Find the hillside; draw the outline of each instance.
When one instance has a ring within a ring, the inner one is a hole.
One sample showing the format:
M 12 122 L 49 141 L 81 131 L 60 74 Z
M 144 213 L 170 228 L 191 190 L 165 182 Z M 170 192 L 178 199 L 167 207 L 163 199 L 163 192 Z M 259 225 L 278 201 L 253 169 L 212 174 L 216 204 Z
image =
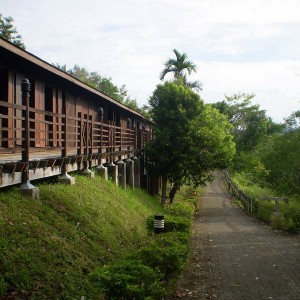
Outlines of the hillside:
M 94 270 L 96 266 L 101 266 L 122 255 L 140 247 L 147 238 L 146 221 L 148 216 L 162 211 L 159 201 L 140 190 L 122 189 L 115 186 L 99 177 L 91 179 L 76 175 L 76 186 L 68 186 L 53 182 L 49 182 L 38 185 L 40 189 L 40 200 L 35 200 L 23 198 L 16 187 L 0 192 L 0 299 L 79 299 L 82 295 L 90 299 L 98 299 L 96 291 L 90 280 L 89 273 Z

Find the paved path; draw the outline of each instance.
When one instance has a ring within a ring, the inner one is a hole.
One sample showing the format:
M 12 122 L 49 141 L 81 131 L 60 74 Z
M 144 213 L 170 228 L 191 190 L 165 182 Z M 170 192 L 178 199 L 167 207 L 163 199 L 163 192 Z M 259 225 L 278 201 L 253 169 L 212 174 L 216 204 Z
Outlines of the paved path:
M 266 225 L 246 215 L 232 203 L 231 197 L 227 194 L 223 179 L 220 175 L 207 187 L 206 192 L 200 200 L 198 212 L 195 219 L 191 244 L 191 255 L 185 272 L 177 290 L 177 296 L 173 299 L 209 299 L 242 300 L 250 299 L 261 300 L 267 299 L 280 300 L 291 300 L 300 299 L 300 237 L 280 232 L 275 232 Z

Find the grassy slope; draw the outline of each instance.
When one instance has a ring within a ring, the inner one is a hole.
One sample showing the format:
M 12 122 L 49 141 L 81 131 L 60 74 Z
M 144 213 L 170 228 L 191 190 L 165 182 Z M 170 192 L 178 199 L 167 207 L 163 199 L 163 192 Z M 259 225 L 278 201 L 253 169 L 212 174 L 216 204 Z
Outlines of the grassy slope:
M 16 188 L 0 193 L 0 299 L 11 295 L 13 299 L 80 299 L 80 296 L 86 296 L 90 299 L 99 299 L 88 275 L 94 268 L 121 256 L 124 252 L 132 250 L 142 245 L 147 236 L 146 227 L 146 220 L 149 215 L 162 212 L 162 208 L 157 200 L 147 195 L 143 191 L 117 188 L 111 182 L 105 182 L 99 177 L 93 179 L 77 176 L 75 186 L 67 186 L 56 183 L 39 185 L 40 191 L 40 200 L 33 200 L 22 197 Z

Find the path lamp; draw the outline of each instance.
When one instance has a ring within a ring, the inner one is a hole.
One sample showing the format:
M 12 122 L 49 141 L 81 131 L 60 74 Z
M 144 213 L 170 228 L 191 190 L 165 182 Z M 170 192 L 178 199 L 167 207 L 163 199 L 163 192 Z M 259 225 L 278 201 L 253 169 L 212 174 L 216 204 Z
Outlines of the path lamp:
M 21 192 L 26 195 L 34 199 L 39 199 L 39 188 L 35 187 L 30 183 L 29 172 L 29 158 L 30 140 L 29 107 L 30 94 L 31 86 L 29 80 L 26 78 L 24 78 L 21 83 L 22 101 L 23 105 L 25 106 L 25 110 L 23 112 L 23 127 L 24 129 L 22 135 L 22 162 L 26 163 L 26 166 L 22 173 L 22 181 L 20 187 Z
M 158 234 L 164 231 L 164 215 L 155 215 L 154 218 L 154 233 Z

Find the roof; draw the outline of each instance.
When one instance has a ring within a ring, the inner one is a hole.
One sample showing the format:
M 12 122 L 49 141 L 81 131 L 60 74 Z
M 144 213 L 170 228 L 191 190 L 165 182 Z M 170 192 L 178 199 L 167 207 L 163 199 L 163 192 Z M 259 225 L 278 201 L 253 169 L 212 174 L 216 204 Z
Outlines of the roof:
M 4 39 L 0 37 L 0 50 L 2 48 L 17 56 L 21 59 L 31 63 L 37 66 L 42 69 L 46 72 L 50 73 L 55 76 L 58 76 L 67 82 L 72 84 L 78 87 L 86 90 L 92 93 L 105 99 L 113 104 L 134 114 L 141 118 L 145 119 L 145 117 L 139 113 L 112 98 L 105 94 L 90 86 L 71 75 L 54 66 L 25 50 Z

